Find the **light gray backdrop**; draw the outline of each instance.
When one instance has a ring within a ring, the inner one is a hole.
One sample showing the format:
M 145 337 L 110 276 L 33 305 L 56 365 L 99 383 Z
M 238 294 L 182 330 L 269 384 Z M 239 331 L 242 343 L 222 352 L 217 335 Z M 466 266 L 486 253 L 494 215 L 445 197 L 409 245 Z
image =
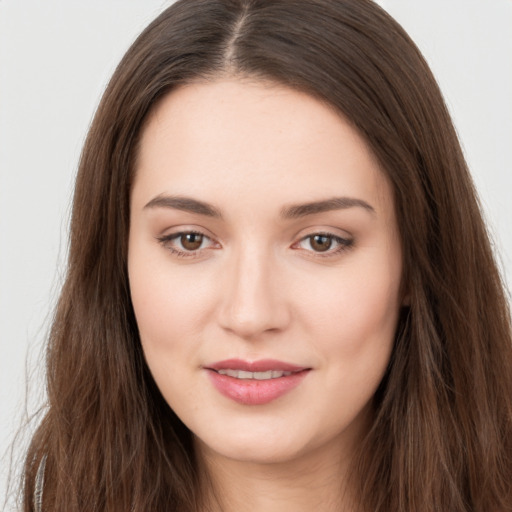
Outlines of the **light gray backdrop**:
M 82 142 L 101 93 L 118 60 L 141 29 L 169 3 L 158 0 L 0 0 L 0 454 L 5 454 L 25 411 L 27 374 L 31 374 L 29 390 L 28 413 L 33 412 L 41 401 L 42 387 L 39 372 L 42 345 L 49 323 L 51 309 L 58 295 L 67 247 L 66 237 L 72 185 Z M 512 273 L 512 0 L 381 0 L 381 4 L 403 25 L 420 47 L 436 74 L 455 120 L 466 155 L 475 179 L 510 289 Z M 0 461 L 0 499 L 4 496 L 8 465 L 6 459 Z

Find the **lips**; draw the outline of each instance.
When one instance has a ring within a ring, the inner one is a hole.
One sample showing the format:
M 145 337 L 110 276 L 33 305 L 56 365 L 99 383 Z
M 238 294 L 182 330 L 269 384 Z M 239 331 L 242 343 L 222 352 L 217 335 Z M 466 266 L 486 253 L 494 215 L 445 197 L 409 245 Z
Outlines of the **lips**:
M 248 379 L 265 380 L 279 378 L 284 376 L 288 376 L 293 373 L 288 371 L 270 370 L 262 372 L 252 372 L 241 370 L 225 369 L 221 369 L 216 371 L 221 375 L 226 375 L 234 378 L 247 380 Z
M 214 387 L 224 396 L 240 404 L 247 405 L 262 405 L 277 399 L 291 391 L 298 386 L 307 375 L 311 369 L 276 360 L 269 359 L 250 362 L 238 359 L 231 359 L 217 362 L 204 367 Z
M 295 372 L 305 370 L 307 368 L 280 361 L 279 360 L 267 359 L 250 362 L 239 359 L 228 359 L 208 365 L 206 368 L 214 370 L 222 370 L 233 369 L 251 372 L 262 372 L 275 370 L 277 371 Z

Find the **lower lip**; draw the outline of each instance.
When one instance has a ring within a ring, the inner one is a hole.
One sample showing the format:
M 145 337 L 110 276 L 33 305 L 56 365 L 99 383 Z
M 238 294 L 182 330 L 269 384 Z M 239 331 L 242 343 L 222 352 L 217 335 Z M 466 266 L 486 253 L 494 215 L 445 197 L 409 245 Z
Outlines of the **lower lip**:
M 216 389 L 223 395 L 240 404 L 247 405 L 261 405 L 266 404 L 288 393 L 299 385 L 309 372 L 309 370 L 300 371 L 287 376 L 273 379 L 262 380 L 250 379 L 239 379 L 225 375 L 222 375 L 212 370 L 207 370 L 210 378 Z

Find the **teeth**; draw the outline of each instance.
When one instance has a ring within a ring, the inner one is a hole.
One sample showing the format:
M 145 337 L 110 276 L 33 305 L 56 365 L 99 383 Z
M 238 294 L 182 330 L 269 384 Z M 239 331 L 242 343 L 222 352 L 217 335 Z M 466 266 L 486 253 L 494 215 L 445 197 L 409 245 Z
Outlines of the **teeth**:
M 266 380 L 278 378 L 291 375 L 293 373 L 290 371 L 278 371 L 270 370 L 262 372 L 252 372 L 240 370 L 226 369 L 221 369 L 217 372 L 222 375 L 226 375 L 235 378 L 245 380 L 251 379 L 258 380 Z
M 270 369 L 269 371 L 261 372 L 254 372 L 254 379 L 259 380 L 264 380 L 271 379 L 272 377 L 272 372 Z

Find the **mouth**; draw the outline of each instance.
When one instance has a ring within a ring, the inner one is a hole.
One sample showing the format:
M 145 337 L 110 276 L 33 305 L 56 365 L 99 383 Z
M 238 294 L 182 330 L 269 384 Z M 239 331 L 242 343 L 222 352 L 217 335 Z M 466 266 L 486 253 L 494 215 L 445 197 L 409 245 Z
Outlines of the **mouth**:
M 223 396 L 243 405 L 263 405 L 275 400 L 296 388 L 310 372 L 311 368 L 299 366 L 276 360 L 263 360 L 252 362 L 234 359 L 219 362 L 203 367 L 207 372 L 212 384 Z
M 229 371 L 234 372 L 243 372 L 255 374 L 268 374 L 268 372 L 280 372 L 289 374 L 305 370 L 310 368 L 289 363 L 273 359 L 265 359 L 254 361 L 247 361 L 240 359 L 229 359 L 220 361 L 204 366 L 208 369 L 219 372 Z M 239 378 L 252 378 L 254 377 L 243 376 Z M 272 378 L 267 375 L 263 378 Z
M 291 375 L 295 372 L 288 371 L 270 370 L 263 372 L 252 372 L 243 370 L 227 369 L 222 369 L 218 370 L 214 370 L 220 375 L 226 375 L 237 379 L 246 380 L 254 379 L 255 380 L 267 380 L 285 377 Z

